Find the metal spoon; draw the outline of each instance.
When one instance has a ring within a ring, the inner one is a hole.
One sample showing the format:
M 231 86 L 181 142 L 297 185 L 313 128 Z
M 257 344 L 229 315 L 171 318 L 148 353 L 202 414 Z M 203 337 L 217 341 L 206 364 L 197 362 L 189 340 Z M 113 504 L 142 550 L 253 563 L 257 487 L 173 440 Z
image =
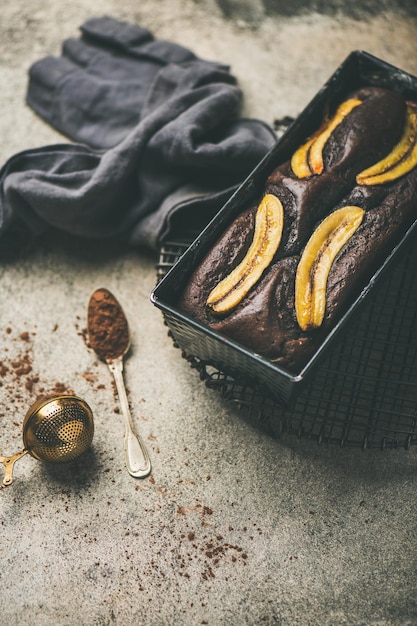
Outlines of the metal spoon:
M 109 290 L 101 288 L 94 291 L 90 298 L 88 309 L 88 329 L 89 343 L 99 357 L 106 362 L 114 377 L 122 413 L 125 420 L 125 429 L 124 444 L 125 460 L 128 471 L 131 476 L 139 478 L 146 477 L 151 472 L 151 462 L 145 444 L 135 430 L 130 410 L 123 378 L 123 368 L 124 358 L 130 347 L 130 340 L 127 319 L 120 304 Z

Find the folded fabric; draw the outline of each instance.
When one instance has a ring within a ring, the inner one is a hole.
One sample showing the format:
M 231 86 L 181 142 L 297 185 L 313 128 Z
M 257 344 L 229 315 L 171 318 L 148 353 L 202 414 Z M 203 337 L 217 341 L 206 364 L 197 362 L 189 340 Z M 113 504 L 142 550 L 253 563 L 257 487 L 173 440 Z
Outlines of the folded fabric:
M 160 69 L 171 63 L 180 65 L 198 59 L 191 51 L 174 43 L 156 40 L 150 31 L 137 25 L 123 23 L 107 17 L 89 19 L 80 29 L 82 33 L 80 39 L 71 38 L 63 42 L 61 57 L 49 56 L 33 64 L 29 71 L 29 83 L 26 102 L 45 120 L 69 138 L 96 148 L 109 148 L 120 142 L 139 121 L 143 106 L 153 82 Z M 225 67 L 221 77 L 222 82 L 235 81 Z M 210 65 L 220 70 L 222 66 Z
M 155 41 L 147 29 L 106 18 L 96 18 L 81 26 L 82 38 L 64 42 L 62 57 L 55 59 L 49 56 L 31 67 L 27 100 L 31 107 L 49 123 L 76 142 L 42 147 L 16 154 L 0 169 L 0 236 L 24 231 L 36 235 L 51 227 L 84 237 L 118 237 L 132 244 L 156 249 L 174 228 L 202 228 L 272 145 L 277 137 L 271 127 L 261 121 L 240 118 L 242 92 L 225 66 L 199 59 L 191 51 L 169 42 Z

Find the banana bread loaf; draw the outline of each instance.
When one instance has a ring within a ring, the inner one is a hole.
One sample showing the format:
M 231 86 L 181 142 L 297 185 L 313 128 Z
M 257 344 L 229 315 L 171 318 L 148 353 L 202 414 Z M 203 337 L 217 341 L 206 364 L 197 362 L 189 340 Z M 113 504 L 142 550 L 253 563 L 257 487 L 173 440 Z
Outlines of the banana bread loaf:
M 188 315 L 294 373 L 299 372 L 343 313 L 417 216 L 417 107 L 393 91 L 377 87 L 367 87 L 349 94 L 330 115 L 323 115 L 323 123 L 294 153 L 289 161 L 278 165 L 267 179 L 262 193 L 253 206 L 245 208 L 230 225 L 194 271 L 180 298 L 179 306 Z

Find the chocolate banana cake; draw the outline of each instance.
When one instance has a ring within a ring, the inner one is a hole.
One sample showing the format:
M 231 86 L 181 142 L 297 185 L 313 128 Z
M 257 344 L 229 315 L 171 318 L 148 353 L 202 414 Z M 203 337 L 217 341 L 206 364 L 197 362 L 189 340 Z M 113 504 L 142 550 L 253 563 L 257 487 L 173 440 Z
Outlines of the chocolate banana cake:
M 289 161 L 279 165 L 269 175 L 259 198 L 233 221 L 197 267 L 181 295 L 179 306 L 186 314 L 294 373 L 300 371 L 334 325 L 417 216 L 417 106 L 393 91 L 378 87 L 366 87 L 349 94 L 333 111 L 323 115 L 322 124 L 295 150 Z

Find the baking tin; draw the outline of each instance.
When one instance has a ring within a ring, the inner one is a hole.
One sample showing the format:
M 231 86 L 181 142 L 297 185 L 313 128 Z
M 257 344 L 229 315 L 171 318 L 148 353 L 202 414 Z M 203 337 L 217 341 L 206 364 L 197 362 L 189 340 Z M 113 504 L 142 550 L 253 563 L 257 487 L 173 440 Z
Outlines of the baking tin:
M 355 51 L 349 55 L 269 152 L 210 223 L 196 238 L 179 260 L 163 278 L 151 294 L 151 302 L 161 310 L 176 343 L 187 356 L 193 357 L 218 369 L 244 385 L 250 385 L 272 397 L 283 406 L 289 406 L 316 374 L 323 359 L 346 331 L 368 298 L 370 293 L 415 235 L 417 219 L 412 225 L 384 261 L 302 370 L 294 374 L 216 332 L 181 312 L 176 305 L 178 298 L 194 269 L 235 217 L 255 200 L 261 192 L 268 176 L 276 166 L 290 158 L 293 152 L 320 124 L 325 106 L 333 106 L 341 101 L 352 90 L 369 85 L 386 87 L 403 94 L 406 98 L 417 99 L 417 78 L 363 51 Z
M 287 409 L 254 386 L 249 386 L 193 356 L 183 354 L 204 385 L 219 395 L 248 422 L 275 436 L 294 435 L 323 445 L 332 444 L 342 447 L 351 447 L 388 449 L 409 448 L 417 443 L 417 339 L 415 331 L 417 327 L 417 246 L 407 246 L 407 250 L 390 267 L 372 293 L 349 324 L 349 331 L 339 338 L 317 370 L 312 380 Z M 161 280 L 189 246 L 183 241 L 170 240 L 161 246 L 157 268 L 157 279 Z

